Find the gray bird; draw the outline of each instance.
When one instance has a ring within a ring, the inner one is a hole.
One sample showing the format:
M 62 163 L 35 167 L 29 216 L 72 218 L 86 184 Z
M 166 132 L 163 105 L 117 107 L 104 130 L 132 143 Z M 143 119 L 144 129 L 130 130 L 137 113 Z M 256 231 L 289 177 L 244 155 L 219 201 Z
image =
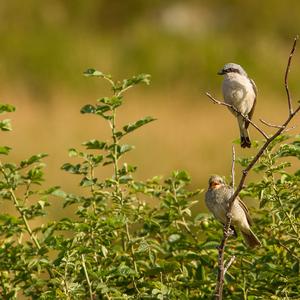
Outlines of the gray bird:
M 253 80 L 249 78 L 247 74 L 241 66 L 237 64 L 233 63 L 228 63 L 217 73 L 224 76 L 222 87 L 224 102 L 233 106 L 241 113 L 245 116 L 247 116 L 250 121 L 253 115 L 256 102 L 257 90 L 256 86 Z M 248 131 L 249 121 L 247 121 L 233 109 L 229 108 L 230 111 L 237 117 L 240 131 L 241 145 L 242 148 L 248 147 L 249 148 L 251 147 L 251 143 Z
M 205 201 L 208 208 L 219 221 L 225 226 L 226 221 L 226 217 L 228 206 L 228 202 L 234 191 L 230 186 L 226 185 L 222 177 L 215 175 L 209 178 L 209 187 L 206 193 L 205 197 Z M 235 226 L 239 228 L 243 236 L 246 243 L 250 248 L 254 248 L 261 245 L 260 241 L 253 232 L 250 227 L 252 225 L 252 221 L 250 217 L 248 209 L 238 196 L 233 205 L 231 213 L 232 217 L 232 224 L 231 228 L 236 236 L 238 236 L 234 227 Z

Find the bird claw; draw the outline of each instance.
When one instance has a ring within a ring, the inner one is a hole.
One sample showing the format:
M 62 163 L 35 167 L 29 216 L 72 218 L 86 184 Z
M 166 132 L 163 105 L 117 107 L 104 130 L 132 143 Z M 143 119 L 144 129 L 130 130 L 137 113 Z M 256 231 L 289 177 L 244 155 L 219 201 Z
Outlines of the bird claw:
M 233 216 L 231 212 L 228 212 L 227 214 L 227 218 L 232 219 Z

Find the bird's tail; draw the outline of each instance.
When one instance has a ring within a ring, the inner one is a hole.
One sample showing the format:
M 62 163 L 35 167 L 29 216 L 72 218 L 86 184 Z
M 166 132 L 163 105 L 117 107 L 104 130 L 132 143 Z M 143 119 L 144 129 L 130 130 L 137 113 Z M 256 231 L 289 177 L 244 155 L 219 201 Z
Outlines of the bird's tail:
M 241 147 L 244 148 L 250 148 L 251 146 L 251 142 L 249 136 L 249 134 L 247 128 L 246 123 L 243 117 L 241 116 L 237 116 L 238 120 L 240 132 L 241 142 Z
M 261 243 L 257 237 L 249 227 L 249 231 L 247 232 L 242 232 L 242 234 L 246 243 L 250 248 L 254 248 L 262 245 L 261 244 Z

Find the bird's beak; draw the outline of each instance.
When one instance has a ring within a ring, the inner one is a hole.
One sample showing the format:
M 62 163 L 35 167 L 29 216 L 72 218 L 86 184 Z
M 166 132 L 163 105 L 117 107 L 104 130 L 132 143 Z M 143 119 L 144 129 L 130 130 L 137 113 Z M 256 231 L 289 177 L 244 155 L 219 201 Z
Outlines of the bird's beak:
M 218 182 L 214 181 L 212 182 L 211 182 L 209 187 L 211 188 L 209 189 L 216 189 L 220 187 L 222 185 Z
M 221 70 L 216 74 L 219 75 L 224 75 L 225 73 L 223 69 Z

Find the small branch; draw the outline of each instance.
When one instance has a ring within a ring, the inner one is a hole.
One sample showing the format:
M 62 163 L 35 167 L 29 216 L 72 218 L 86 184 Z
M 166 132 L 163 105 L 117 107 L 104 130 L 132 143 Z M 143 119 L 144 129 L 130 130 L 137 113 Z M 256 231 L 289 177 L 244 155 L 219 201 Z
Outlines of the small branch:
M 26 230 L 28 233 L 30 237 L 34 243 L 37 249 L 40 250 L 41 248 L 41 247 L 35 235 L 32 231 L 30 227 L 27 219 L 26 216 L 21 208 L 21 207 L 15 194 L 13 190 L 11 188 L 9 191 L 13 200 L 14 204 L 22 219 L 25 226 Z
M 282 128 L 282 125 L 278 125 L 272 124 L 267 122 L 262 119 L 259 119 L 263 124 L 269 127 L 276 128 Z M 292 127 L 284 129 L 283 133 L 284 132 L 287 132 L 296 128 L 296 126 L 292 126 Z
M 222 299 L 223 297 L 223 293 L 224 277 L 228 269 L 232 263 L 235 258 L 231 257 L 232 261 L 231 263 L 231 259 L 225 268 L 224 265 L 225 265 L 224 261 L 225 247 L 228 239 L 231 233 L 230 232 L 230 228 L 232 217 L 231 212 L 233 205 L 233 201 L 230 200 L 229 203 L 227 210 L 226 220 L 226 224 L 224 226 L 223 233 L 223 237 L 219 247 L 218 248 L 218 276 L 217 283 L 215 291 L 215 298 L 218 299 Z M 235 182 L 235 149 L 233 145 L 232 148 L 232 166 L 231 170 L 232 182 L 232 190 L 234 190 Z
M 241 115 L 244 119 L 245 120 L 251 124 L 256 130 L 262 134 L 265 139 L 267 139 L 270 137 L 261 129 L 252 121 L 246 116 L 242 114 L 239 110 L 232 105 L 226 103 L 222 101 L 220 101 L 214 98 L 210 93 L 206 92 L 206 95 L 216 104 L 225 106 L 232 109 L 233 110 L 239 115 Z
M 232 166 L 231 171 L 232 183 L 232 187 L 234 190 L 235 186 L 235 160 L 236 158 L 234 145 L 232 145 Z
M 278 244 L 282 247 L 292 256 L 297 260 L 300 261 L 300 258 L 295 255 L 290 249 L 279 241 Z
M 284 82 L 286 92 L 287 96 L 288 104 L 289 114 L 291 115 L 293 112 L 292 101 L 291 96 L 289 91 L 288 82 L 288 76 L 290 69 L 290 67 L 293 55 L 295 51 L 296 47 L 297 41 L 299 38 L 299 36 L 297 36 L 294 38 L 294 42 L 289 56 L 287 65 L 285 73 Z
M 224 276 L 228 270 L 235 260 L 235 258 L 237 257 L 233 256 L 231 258 L 224 269 Z
M 269 127 L 276 128 L 282 128 L 282 125 L 278 125 L 272 124 L 267 122 L 262 119 L 259 119 L 260 121 L 261 122 L 265 125 Z
M 89 277 L 86 267 L 84 255 L 82 254 L 81 256 L 82 260 L 82 264 L 84 271 L 88 286 L 89 290 L 90 300 L 93 300 L 93 298 L 92 285 L 90 280 Z

